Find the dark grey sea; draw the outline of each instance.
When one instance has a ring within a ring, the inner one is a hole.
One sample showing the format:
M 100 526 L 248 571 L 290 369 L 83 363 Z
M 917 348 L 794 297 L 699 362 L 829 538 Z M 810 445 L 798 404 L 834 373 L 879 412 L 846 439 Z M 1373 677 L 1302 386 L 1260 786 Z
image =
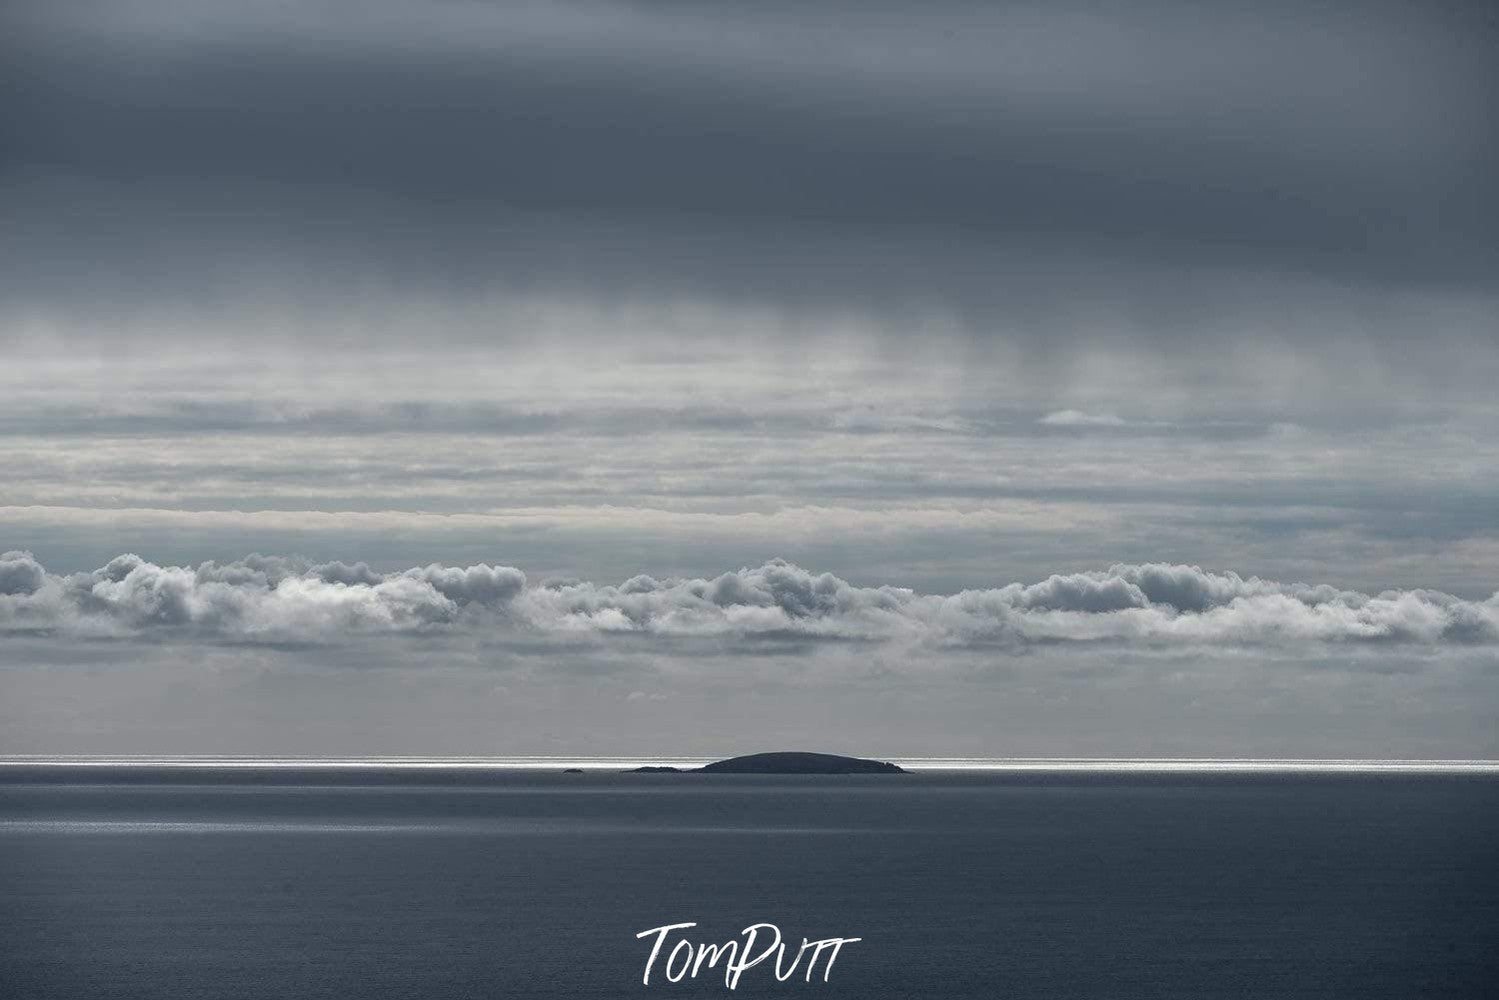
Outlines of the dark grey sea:
M 1499 777 L 1481 774 L 919 773 L 903 776 L 784 777 L 419 769 L 192 768 L 0 768 L 0 996 L 12 1000 L 235 998 L 446 998 L 768 996 L 891 998 L 1470 998 L 1499 996 Z M 851 937 L 829 974 L 777 981 L 771 960 L 745 970 L 734 992 L 727 991 L 721 964 L 671 984 L 656 964 L 649 987 L 641 983 L 650 946 L 639 931 L 689 920 L 699 925 L 667 939 L 725 943 L 751 923 L 775 923 L 795 951 L 803 938 Z

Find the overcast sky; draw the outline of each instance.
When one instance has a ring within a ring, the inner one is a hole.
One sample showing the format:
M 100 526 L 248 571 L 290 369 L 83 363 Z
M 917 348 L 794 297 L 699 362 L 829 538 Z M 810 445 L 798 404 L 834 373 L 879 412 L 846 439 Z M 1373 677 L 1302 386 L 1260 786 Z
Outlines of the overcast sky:
M 1486 3 L 813 3 L 11 0 L 0 6 L 0 546 L 0 715 L 0 752 L 721 753 L 803 748 L 874 753 L 1499 757 L 1499 23 Z

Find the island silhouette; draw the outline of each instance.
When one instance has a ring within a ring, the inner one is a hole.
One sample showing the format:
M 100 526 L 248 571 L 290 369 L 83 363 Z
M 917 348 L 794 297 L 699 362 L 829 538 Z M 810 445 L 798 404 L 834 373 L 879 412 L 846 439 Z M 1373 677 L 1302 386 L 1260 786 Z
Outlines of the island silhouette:
M 824 753 L 779 751 L 751 754 L 712 762 L 700 768 L 683 768 L 655 765 L 631 769 L 631 773 L 672 773 L 687 772 L 733 774 L 884 774 L 907 773 L 903 768 L 889 762 Z

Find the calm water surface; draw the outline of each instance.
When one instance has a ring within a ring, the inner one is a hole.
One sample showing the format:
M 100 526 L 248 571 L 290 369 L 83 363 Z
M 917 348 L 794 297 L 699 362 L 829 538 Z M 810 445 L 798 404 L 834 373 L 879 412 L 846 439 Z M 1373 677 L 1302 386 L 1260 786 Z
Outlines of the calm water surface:
M 703 996 L 806 996 L 880 998 L 1398 998 L 1499 996 L 1499 780 L 1490 775 L 913 774 L 908 776 L 780 777 L 488 771 L 0 768 L 0 998 L 441 998 Z M 776 983 L 766 964 L 746 971 L 735 995 L 706 971 L 696 982 L 640 984 L 648 948 L 636 932 L 678 921 L 698 921 L 694 941 L 728 940 L 751 922 L 772 921 L 793 939 L 854 935 L 827 981 Z

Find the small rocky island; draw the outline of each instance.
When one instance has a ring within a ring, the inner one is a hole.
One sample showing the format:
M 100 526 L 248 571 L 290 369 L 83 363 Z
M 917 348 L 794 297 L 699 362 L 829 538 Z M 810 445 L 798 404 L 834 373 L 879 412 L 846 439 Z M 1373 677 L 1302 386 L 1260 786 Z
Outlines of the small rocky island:
M 805 752 L 767 752 L 735 757 L 714 762 L 693 770 L 703 773 L 738 774 L 822 775 L 841 774 L 888 774 L 909 773 L 897 765 L 888 762 L 830 754 Z M 633 769 L 633 773 L 675 773 L 683 769 L 667 766 L 646 766 Z

